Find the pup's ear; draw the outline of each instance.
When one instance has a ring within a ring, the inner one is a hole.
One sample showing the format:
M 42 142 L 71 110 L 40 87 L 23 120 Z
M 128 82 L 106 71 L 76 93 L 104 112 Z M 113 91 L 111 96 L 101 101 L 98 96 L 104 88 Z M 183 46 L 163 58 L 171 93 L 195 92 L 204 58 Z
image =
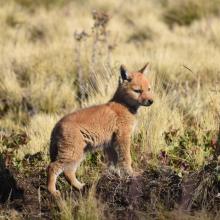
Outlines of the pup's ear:
M 126 80 L 130 81 L 128 80 L 130 80 L 129 74 L 125 66 L 123 65 L 121 65 L 120 68 L 120 73 L 123 81 Z
M 138 72 L 145 74 L 149 73 L 148 72 L 149 67 L 149 63 L 146 63 Z

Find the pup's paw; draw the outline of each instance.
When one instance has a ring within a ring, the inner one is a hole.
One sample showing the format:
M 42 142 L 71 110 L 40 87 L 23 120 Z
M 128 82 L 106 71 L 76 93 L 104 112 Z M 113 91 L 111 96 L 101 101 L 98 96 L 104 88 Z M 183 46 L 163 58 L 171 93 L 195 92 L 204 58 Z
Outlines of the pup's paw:
M 56 190 L 50 193 L 56 198 L 61 198 L 61 194 L 59 190 Z

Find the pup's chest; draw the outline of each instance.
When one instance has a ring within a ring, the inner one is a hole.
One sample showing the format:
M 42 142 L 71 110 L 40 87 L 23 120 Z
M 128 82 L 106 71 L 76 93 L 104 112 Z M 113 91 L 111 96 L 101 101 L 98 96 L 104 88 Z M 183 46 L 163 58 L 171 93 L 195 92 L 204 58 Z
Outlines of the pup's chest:
M 132 134 L 135 133 L 136 130 L 138 126 L 138 124 L 137 120 L 134 120 L 133 125 L 132 123 L 132 128 L 131 132 Z

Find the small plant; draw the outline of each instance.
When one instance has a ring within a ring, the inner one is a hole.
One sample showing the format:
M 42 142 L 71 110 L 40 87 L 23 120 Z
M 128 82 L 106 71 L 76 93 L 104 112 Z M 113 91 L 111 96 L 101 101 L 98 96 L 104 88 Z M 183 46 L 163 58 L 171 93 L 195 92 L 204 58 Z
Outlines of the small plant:
M 213 150 L 211 140 L 212 140 L 213 132 L 208 132 L 200 137 L 194 130 L 188 130 L 182 135 L 178 136 L 178 130 L 173 130 L 164 134 L 165 140 L 168 146 L 167 145 L 165 152 L 164 150 L 160 152 L 159 157 L 162 163 L 170 166 L 174 166 L 176 169 L 185 171 L 194 170 L 203 165 L 212 159 Z
M 5 166 L 14 166 L 18 169 L 22 168 L 21 167 L 21 161 L 17 160 L 16 158 L 17 150 L 22 146 L 27 144 L 29 140 L 26 133 L 22 132 L 20 133 L 12 133 L 8 135 L 3 133 L 3 134 L 0 135 L 0 150 L 1 160 L 4 161 Z
M 110 19 L 109 15 L 105 13 L 96 11 L 94 10 L 92 13 L 94 23 L 91 29 L 91 33 L 89 34 L 85 31 L 79 32 L 75 31 L 74 38 L 76 42 L 75 53 L 76 73 L 77 73 L 75 82 L 75 86 L 78 87 L 77 98 L 81 107 L 82 107 L 83 103 L 88 99 L 88 95 L 95 94 L 93 93 L 98 92 L 99 88 L 98 78 L 101 77 L 102 79 L 102 83 L 104 82 L 108 83 L 112 76 L 112 72 L 110 71 L 106 75 L 106 69 L 111 68 L 111 52 L 115 47 L 115 43 L 110 44 L 110 32 L 106 29 Z M 87 43 L 90 42 L 91 48 L 86 48 L 87 51 L 84 52 L 82 48 L 89 44 Z M 88 57 L 87 50 L 91 50 L 91 57 Z M 87 58 L 83 61 L 89 64 L 83 64 L 82 56 Z

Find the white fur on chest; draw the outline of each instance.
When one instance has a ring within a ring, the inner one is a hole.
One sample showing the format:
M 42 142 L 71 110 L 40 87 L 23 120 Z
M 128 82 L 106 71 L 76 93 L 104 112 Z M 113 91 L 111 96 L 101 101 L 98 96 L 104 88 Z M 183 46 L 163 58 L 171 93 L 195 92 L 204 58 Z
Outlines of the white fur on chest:
M 137 120 L 134 120 L 132 128 L 132 133 L 133 135 L 136 131 L 137 126 L 138 124 Z

